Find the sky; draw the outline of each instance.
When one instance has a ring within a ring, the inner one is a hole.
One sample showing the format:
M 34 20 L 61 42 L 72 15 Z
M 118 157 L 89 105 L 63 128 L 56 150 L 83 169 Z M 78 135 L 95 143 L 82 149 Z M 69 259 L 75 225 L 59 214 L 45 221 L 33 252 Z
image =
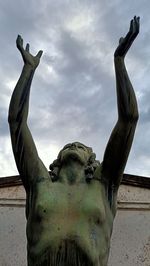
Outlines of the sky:
M 65 144 L 75 141 L 79 141 L 93 148 L 98 160 L 102 161 L 104 152 L 112 130 L 117 120 L 117 109 L 115 75 L 113 60 L 113 55 L 118 43 L 119 38 L 128 32 L 130 21 L 135 15 L 140 16 L 141 20 L 140 33 L 128 53 L 126 59 L 126 66 L 137 97 L 140 117 L 138 123 L 130 155 L 124 173 L 146 176 L 150 176 L 150 57 L 150 0 L 115 0 L 111 1 L 93 0 L 27 0 L 4 1 L 0 0 L 0 51 L 1 55 L 0 66 L 0 78 L 1 82 L 0 93 L 0 177 L 10 176 L 18 174 L 12 151 L 8 124 L 7 120 L 9 104 L 13 90 L 22 70 L 23 62 L 15 43 L 18 33 L 22 36 L 25 44 L 29 41 L 32 54 L 36 54 L 39 50 L 43 50 L 43 55 L 40 64 L 37 69 L 32 83 L 28 124 L 35 142 L 40 157 L 47 168 L 57 156 L 58 152 Z

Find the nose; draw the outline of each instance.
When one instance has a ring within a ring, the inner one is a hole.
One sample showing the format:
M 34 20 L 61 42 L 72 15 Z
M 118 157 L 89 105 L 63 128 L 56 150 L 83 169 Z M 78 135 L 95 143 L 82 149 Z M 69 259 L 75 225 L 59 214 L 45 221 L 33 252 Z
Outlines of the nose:
M 72 148 L 76 148 L 77 147 L 76 143 L 72 143 L 71 146 Z

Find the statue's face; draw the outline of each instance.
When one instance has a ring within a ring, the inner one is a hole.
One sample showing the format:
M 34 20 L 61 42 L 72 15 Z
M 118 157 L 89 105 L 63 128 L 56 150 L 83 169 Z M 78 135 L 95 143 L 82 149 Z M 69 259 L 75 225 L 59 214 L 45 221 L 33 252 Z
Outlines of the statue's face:
M 84 145 L 78 142 L 73 142 L 75 143 L 72 143 L 65 145 L 60 154 L 60 158 L 61 162 L 66 162 L 66 161 L 71 159 L 74 160 L 78 161 L 83 164 L 87 164 L 88 160 L 89 160 L 90 154 L 87 147 Z

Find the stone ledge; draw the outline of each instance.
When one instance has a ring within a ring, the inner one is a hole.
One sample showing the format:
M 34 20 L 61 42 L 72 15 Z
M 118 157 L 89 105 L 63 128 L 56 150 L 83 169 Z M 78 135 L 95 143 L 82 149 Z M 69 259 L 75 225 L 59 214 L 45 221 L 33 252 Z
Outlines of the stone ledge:
M 148 188 L 150 189 L 150 178 L 148 177 L 138 176 L 136 175 L 124 174 L 123 177 L 121 184 L 135 186 L 139 187 Z M 1 177 L 0 180 L 0 188 L 13 186 L 17 186 L 22 185 L 22 182 L 19 175 L 15 175 L 17 176 Z
M 142 210 L 150 211 L 150 202 L 118 202 L 118 210 L 140 210 L 144 211 Z M 25 199 L 13 199 L 1 198 L 0 201 L 0 207 L 23 207 L 24 209 L 25 205 Z

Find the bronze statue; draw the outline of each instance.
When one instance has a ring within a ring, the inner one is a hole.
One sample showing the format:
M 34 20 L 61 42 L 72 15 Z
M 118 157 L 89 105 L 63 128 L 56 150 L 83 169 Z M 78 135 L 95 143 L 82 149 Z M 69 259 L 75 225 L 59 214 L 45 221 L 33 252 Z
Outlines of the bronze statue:
M 124 60 L 126 54 L 139 32 L 139 17 L 134 17 L 131 21 L 129 31 L 125 37 L 120 39 L 119 44 L 114 54 L 114 60 L 116 75 L 118 110 L 118 120 L 113 130 L 104 154 L 103 162 L 96 161 L 92 149 L 78 142 L 67 144 L 60 152 L 57 159 L 50 166 L 50 174 L 40 159 L 30 132 L 27 123 L 30 87 L 34 73 L 40 61 L 42 51 L 39 51 L 37 55 L 33 56 L 29 51 L 29 43 L 24 50 L 21 35 L 16 39 L 17 47 L 21 53 L 24 62 L 24 66 L 21 75 L 13 93 L 10 105 L 9 114 L 9 121 L 13 151 L 20 176 L 26 191 L 27 245 L 28 266 L 106 266 L 108 260 L 110 241 L 114 219 L 116 212 L 117 193 L 122 177 L 132 143 L 138 118 L 138 113 L 137 104 L 134 92 L 126 70 Z

